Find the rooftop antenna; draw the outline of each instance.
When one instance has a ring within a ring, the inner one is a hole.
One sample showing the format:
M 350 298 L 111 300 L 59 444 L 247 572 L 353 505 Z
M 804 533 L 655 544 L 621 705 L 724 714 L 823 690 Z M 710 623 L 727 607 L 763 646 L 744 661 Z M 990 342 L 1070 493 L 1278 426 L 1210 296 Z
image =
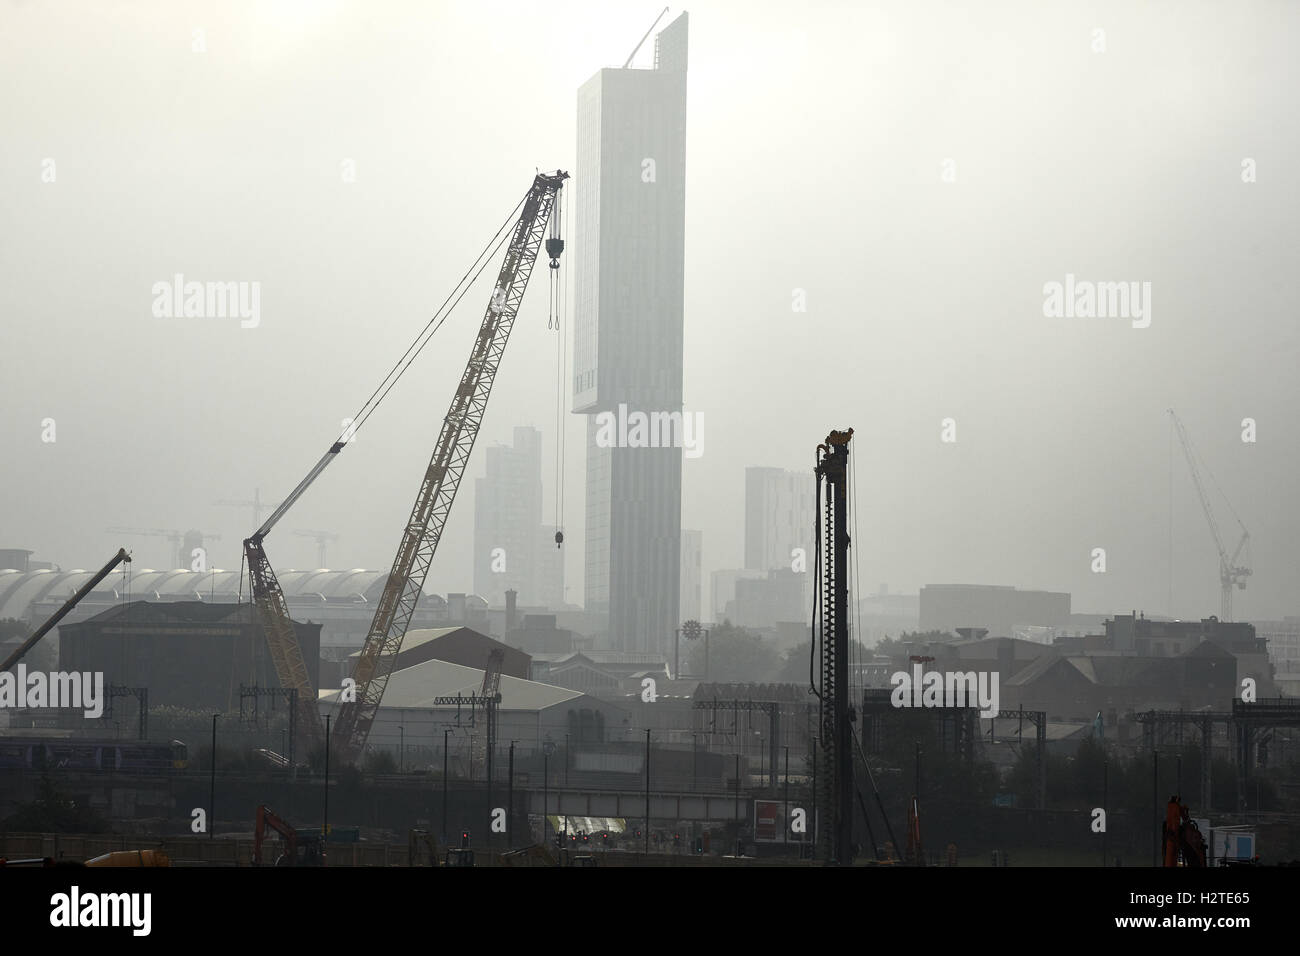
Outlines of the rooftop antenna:
M 628 68 L 636 54 L 662 18 L 670 9 L 666 6 L 656 19 L 644 36 L 641 39 L 631 53 L 623 66 L 623 70 Z

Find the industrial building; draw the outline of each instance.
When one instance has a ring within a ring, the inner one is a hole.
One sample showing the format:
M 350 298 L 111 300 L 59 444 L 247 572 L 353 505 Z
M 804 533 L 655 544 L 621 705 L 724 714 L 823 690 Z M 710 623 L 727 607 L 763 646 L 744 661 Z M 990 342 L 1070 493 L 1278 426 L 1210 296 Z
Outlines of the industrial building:
M 277 575 L 292 617 L 320 624 L 322 652 L 327 659 L 342 659 L 363 643 L 389 572 L 362 570 L 301 570 L 288 569 Z M 129 578 L 116 572 L 83 599 L 60 626 L 85 620 L 134 598 L 155 603 L 196 602 L 213 605 L 232 605 L 240 599 L 238 572 L 215 569 L 204 573 L 185 570 L 158 571 L 146 568 L 134 571 Z M 77 569 L 65 571 L 43 570 L 18 571 L 0 569 L 0 619 L 11 618 L 29 622 L 45 619 L 92 576 L 94 572 Z M 480 596 L 450 593 L 445 596 L 425 591 L 412 617 L 412 628 L 466 626 L 488 631 L 488 605 Z M 245 585 L 242 598 L 247 603 L 249 596 Z
M 254 609 L 248 604 L 209 604 L 193 600 L 162 603 L 138 600 L 115 606 L 79 623 L 59 626 L 59 668 L 64 671 L 103 672 L 105 686 L 114 684 L 147 689 L 150 706 L 169 705 L 193 709 L 238 710 L 240 684 L 272 688 L 281 687 Z M 314 687 L 318 686 L 320 624 L 292 622 Z
M 438 660 L 473 667 L 484 667 L 493 651 L 501 653 L 501 674 L 527 679 L 530 675 L 531 663 L 528 654 L 467 627 L 455 627 L 409 630 L 404 638 L 394 666 L 400 669 L 430 660 Z M 343 678 L 354 674 L 361 651 L 354 651 L 346 660 L 338 662 L 322 662 L 322 675 L 321 686 L 339 687 Z
M 1070 624 L 1070 593 L 1020 590 L 1013 587 L 960 584 L 923 585 L 919 598 L 919 626 L 922 631 L 954 631 L 960 627 L 983 627 L 994 636 L 1010 636 L 1017 626 L 1064 626 Z
M 1255 624 L 1258 636 L 1266 642 L 1269 658 L 1275 669 L 1275 679 L 1280 691 L 1287 696 L 1300 696 L 1300 617 L 1288 616 L 1280 621 L 1260 621 Z
M 1106 715 L 1126 715 L 1134 711 L 1154 709 L 1190 711 L 1200 709 L 1229 710 L 1237 688 L 1237 658 L 1209 640 L 1177 655 L 1155 659 L 1147 656 L 1065 656 L 1055 653 L 1044 654 L 1002 684 L 1003 707 L 1045 711 L 1053 718 L 1085 720 L 1099 712 Z
M 646 677 L 653 677 L 659 684 L 668 680 L 667 660 L 659 654 L 588 648 L 576 651 L 556 653 L 540 653 L 532 656 L 532 679 L 612 699 L 620 699 L 632 691 L 632 684 L 640 692 L 640 681 Z
M 431 658 L 406 666 L 398 665 L 391 674 L 369 736 L 369 749 L 397 751 L 404 746 L 441 747 L 444 731 L 461 743 L 467 742 L 480 765 L 485 760 L 488 723 L 483 706 L 471 702 L 483 685 L 484 669 Z M 496 738 L 498 746 L 514 740 L 521 755 L 539 753 L 546 742 L 568 739 L 574 744 L 597 744 L 632 739 L 627 711 L 615 704 L 572 690 L 504 674 L 499 678 Z M 322 690 L 320 701 L 322 716 L 338 708 L 339 689 Z M 464 703 L 437 703 L 438 699 L 463 697 Z M 485 639 L 480 646 L 485 662 L 491 645 Z

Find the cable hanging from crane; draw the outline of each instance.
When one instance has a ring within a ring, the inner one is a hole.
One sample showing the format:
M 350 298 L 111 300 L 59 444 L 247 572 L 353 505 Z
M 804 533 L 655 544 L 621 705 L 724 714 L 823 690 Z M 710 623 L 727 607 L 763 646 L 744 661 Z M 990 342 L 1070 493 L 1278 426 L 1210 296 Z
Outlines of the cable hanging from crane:
M 255 533 L 254 538 L 263 539 L 280 519 L 334 459 L 346 444 L 353 440 L 364 423 L 377 408 L 423 350 L 486 267 L 497 251 L 509 238 L 507 231 L 526 200 L 526 195 L 514 208 L 495 234 L 400 358 L 351 419 L 346 429 L 294 489 L 280 504 Z
M 477 337 L 426 468 L 390 572 L 353 673 L 355 693 L 340 698 L 341 709 L 335 733 L 345 760 L 360 759 L 417 604 L 479 431 L 499 366 L 530 276 L 546 235 L 554 200 L 568 174 L 559 169 L 553 173 L 537 173 L 523 207 Z
M 567 267 L 562 270 L 558 260 L 564 246 L 562 219 L 563 193 L 556 197 L 555 210 L 550 225 L 550 235 L 546 243 L 547 254 L 551 257 L 550 269 L 552 316 L 548 316 L 548 329 L 553 327 L 557 333 L 557 374 L 556 419 L 555 531 L 554 538 L 557 548 L 561 547 L 564 541 L 563 526 L 565 444 L 563 418 L 565 401 L 566 361 L 565 345 L 567 325 L 561 322 L 567 311 Z

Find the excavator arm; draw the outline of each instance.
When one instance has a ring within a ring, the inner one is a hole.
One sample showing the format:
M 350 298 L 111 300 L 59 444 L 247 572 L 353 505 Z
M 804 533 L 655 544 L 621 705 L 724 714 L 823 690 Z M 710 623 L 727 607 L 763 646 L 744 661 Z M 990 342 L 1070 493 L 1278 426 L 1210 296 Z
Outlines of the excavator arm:
M 262 865 L 262 849 L 267 828 L 273 830 L 283 838 L 285 844 L 287 857 L 291 860 L 296 859 L 297 843 L 297 834 L 295 829 L 266 806 L 262 804 L 257 811 L 254 841 L 253 860 L 254 865 Z

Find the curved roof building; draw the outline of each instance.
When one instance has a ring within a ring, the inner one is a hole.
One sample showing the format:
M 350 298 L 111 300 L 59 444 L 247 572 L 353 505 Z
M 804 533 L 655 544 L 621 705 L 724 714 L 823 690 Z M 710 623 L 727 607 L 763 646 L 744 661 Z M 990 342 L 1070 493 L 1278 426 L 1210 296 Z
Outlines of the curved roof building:
M 361 646 L 389 572 L 360 569 L 287 569 L 276 574 L 294 619 L 322 623 L 322 645 Z M 197 601 L 214 604 L 237 603 L 241 598 L 239 570 L 213 569 L 205 572 L 140 568 L 127 575 L 119 571 L 111 574 L 64 619 L 65 624 L 83 621 L 118 604 L 128 601 L 166 602 Z M 0 569 L 0 617 L 35 622 L 47 618 L 95 573 L 80 568 L 65 571 Z M 477 595 L 465 596 L 463 607 L 458 599 L 452 608 L 443 596 L 425 591 L 411 623 L 411 628 L 486 622 L 487 603 Z M 248 602 L 247 582 L 243 582 L 242 600 Z M 454 610 L 458 620 L 452 621 L 448 615 Z

